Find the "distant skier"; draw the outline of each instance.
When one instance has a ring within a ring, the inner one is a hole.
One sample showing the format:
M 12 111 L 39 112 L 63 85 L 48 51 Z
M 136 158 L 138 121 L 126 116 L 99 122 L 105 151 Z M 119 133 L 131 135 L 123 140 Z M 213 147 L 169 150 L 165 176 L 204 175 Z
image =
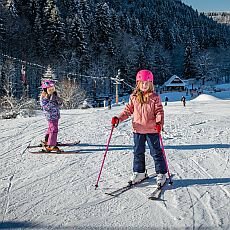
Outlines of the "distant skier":
M 183 96 L 182 95 L 181 102 L 182 102 L 184 107 L 185 107 L 186 103 L 186 98 Z
M 133 170 L 133 174 L 130 181 L 134 184 L 144 179 L 147 175 L 145 168 L 145 144 L 147 140 L 150 151 L 150 153 L 154 160 L 155 164 L 155 168 L 157 175 L 157 184 L 162 186 L 166 180 L 167 167 L 164 158 L 162 150 L 160 146 L 159 135 L 162 129 L 164 122 L 164 113 L 162 104 L 159 96 L 154 92 L 153 77 L 154 79 L 152 72 L 148 70 L 142 70 L 137 73 L 136 78 L 136 87 L 132 94 L 131 94 L 129 102 L 126 106 L 122 113 L 117 117 L 113 117 L 111 121 L 112 125 L 117 125 L 121 122 L 125 120 L 132 115 L 133 115 L 132 123 L 134 136 L 134 149 Z
M 108 98 L 108 109 L 111 109 L 111 98 Z
M 44 80 L 42 83 L 42 87 L 43 91 L 42 91 L 40 99 L 40 103 L 46 118 L 48 122 L 48 129 L 46 133 L 44 142 L 45 149 L 47 152 L 52 151 L 60 151 L 60 150 L 57 146 L 58 125 L 58 122 L 60 118 L 60 112 L 59 107 L 61 103 L 61 99 L 57 96 L 57 92 L 55 90 L 55 86 L 53 81 L 51 80 Z
M 104 102 L 104 108 L 106 108 L 106 102 L 107 102 L 105 98 L 103 102 Z
M 165 106 L 167 106 L 167 103 L 169 100 L 167 96 L 165 96 Z

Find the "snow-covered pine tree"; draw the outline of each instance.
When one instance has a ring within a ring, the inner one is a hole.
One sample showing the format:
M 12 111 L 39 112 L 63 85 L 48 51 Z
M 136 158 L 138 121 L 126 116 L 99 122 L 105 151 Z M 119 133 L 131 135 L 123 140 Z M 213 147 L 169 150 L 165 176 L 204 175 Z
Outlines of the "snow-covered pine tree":
M 59 11 L 56 5 L 54 0 L 47 0 L 45 5 L 44 8 L 44 17 L 43 24 L 44 36 L 44 40 L 46 48 L 46 56 L 50 58 L 51 59 L 60 57 L 60 56 L 63 51 L 64 45 L 66 41 L 65 40 L 65 34 L 64 25 L 61 18 L 59 14 Z
M 93 39 L 96 39 L 96 43 L 95 46 L 99 46 L 102 48 L 100 49 L 107 47 L 108 43 L 110 40 L 112 36 L 111 31 L 111 16 L 109 7 L 107 3 L 99 3 L 96 5 L 95 14 L 95 33 L 96 37 Z
M 87 44 L 85 40 L 84 22 L 80 12 L 79 11 L 77 15 L 76 13 L 73 19 L 69 31 L 69 36 L 70 42 L 72 49 L 76 51 L 77 55 L 77 56 L 81 57 L 86 51 L 86 46 Z
M 49 64 L 43 76 L 42 77 L 42 81 L 46 79 L 48 79 L 56 81 L 56 79 L 57 81 L 56 76 L 53 71 L 50 65 Z
M 195 61 L 193 55 L 192 48 L 189 44 L 185 49 L 184 58 L 184 62 L 183 67 L 184 65 L 183 77 L 186 79 L 192 78 L 198 75 L 197 74 L 197 73 Z

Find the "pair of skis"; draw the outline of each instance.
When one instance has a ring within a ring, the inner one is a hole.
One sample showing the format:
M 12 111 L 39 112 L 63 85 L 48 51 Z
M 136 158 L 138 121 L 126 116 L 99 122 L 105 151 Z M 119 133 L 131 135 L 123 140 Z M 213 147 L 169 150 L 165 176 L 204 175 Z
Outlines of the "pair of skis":
M 128 182 L 128 185 L 122 187 L 118 189 L 111 192 L 106 192 L 105 194 L 115 197 L 116 197 L 129 190 L 133 188 L 146 181 L 150 178 L 156 177 L 156 174 L 153 174 L 153 175 L 146 177 L 142 180 L 134 184 L 131 183 L 133 182 Z M 163 190 L 167 183 L 167 179 L 163 186 L 157 185 L 157 186 L 151 193 L 148 197 L 148 199 L 153 200 L 160 200 L 161 195 Z
M 38 145 L 30 145 L 26 148 L 29 149 L 40 148 L 44 148 L 43 149 L 36 151 L 31 151 L 29 150 L 30 153 L 37 154 L 43 154 L 41 153 L 50 154 L 73 154 L 78 153 L 81 151 L 79 150 L 72 150 L 68 151 L 70 150 L 64 151 L 66 150 L 54 151 L 49 151 L 45 150 L 44 144 L 42 143 Z M 75 142 L 71 142 L 67 143 L 69 142 L 64 143 L 58 142 L 57 145 L 59 147 L 66 147 L 75 146 L 79 144 L 80 142 L 81 141 L 77 141 Z

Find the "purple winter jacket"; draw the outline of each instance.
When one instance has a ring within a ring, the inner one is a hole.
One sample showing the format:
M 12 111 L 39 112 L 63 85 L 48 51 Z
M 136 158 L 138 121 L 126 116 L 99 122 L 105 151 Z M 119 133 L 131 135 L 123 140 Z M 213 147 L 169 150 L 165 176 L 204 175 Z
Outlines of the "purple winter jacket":
M 51 120 L 58 120 L 60 117 L 60 109 L 59 109 L 61 102 L 59 97 L 55 95 L 48 96 L 44 93 L 42 93 L 40 99 L 40 104 L 42 108 L 46 118 L 48 121 Z

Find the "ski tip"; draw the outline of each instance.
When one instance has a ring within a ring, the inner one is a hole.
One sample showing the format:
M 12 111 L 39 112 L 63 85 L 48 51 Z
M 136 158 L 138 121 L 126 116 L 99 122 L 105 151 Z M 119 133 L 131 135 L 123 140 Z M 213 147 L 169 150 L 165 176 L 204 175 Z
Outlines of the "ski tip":
M 133 184 L 131 180 L 129 181 L 128 182 L 128 186 L 132 186 Z
M 159 200 L 159 198 L 153 197 L 148 197 L 149 200 Z
M 114 197 L 118 196 L 111 193 L 104 193 L 107 195 Z
M 148 197 L 149 200 L 160 201 L 166 201 L 158 197 Z

